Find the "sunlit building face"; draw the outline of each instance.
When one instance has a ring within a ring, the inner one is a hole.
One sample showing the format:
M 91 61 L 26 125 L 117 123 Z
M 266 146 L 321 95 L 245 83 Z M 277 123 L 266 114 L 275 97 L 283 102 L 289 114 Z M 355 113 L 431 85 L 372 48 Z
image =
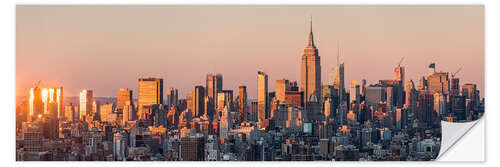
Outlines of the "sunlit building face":
M 39 88 L 38 87 L 34 88 L 30 88 L 29 95 L 29 112 L 28 114 L 33 122 L 33 118 L 38 119 L 43 117 L 43 115 L 49 114 L 49 104 L 55 103 L 57 107 L 57 115 L 59 115 L 61 110 L 63 106 L 62 101 L 62 87 L 43 88 Z
M 163 104 L 163 79 L 159 78 L 141 78 L 139 79 L 138 90 L 138 96 L 139 110 L 143 110 L 141 108 L 143 107 L 140 107 L 146 105 L 159 104 Z
M 43 88 L 42 91 L 42 101 L 44 104 L 44 112 L 42 113 L 46 114 L 47 112 L 48 105 L 47 102 L 48 96 L 48 92 L 47 88 Z
M 34 95 L 34 88 L 30 88 L 29 103 L 29 116 L 31 117 L 33 114 L 34 98 L 35 100 Z
M 80 118 L 83 116 L 89 115 L 92 111 L 93 95 L 93 91 L 91 90 L 82 90 L 80 93 Z

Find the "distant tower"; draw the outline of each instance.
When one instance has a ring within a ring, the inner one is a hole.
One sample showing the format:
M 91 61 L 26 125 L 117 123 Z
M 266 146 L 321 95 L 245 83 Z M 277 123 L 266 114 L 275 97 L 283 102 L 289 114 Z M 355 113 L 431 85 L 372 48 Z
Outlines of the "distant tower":
M 411 113 L 413 113 L 414 112 L 416 108 L 417 98 L 417 90 L 416 90 L 414 82 L 411 80 L 410 79 L 406 85 L 405 90 L 406 94 L 405 95 L 405 103 L 406 101 L 405 108 Z
M 247 97 L 246 86 L 242 86 L 244 85 L 240 86 L 239 85 L 239 89 L 238 108 L 238 117 L 239 123 L 243 122 L 247 120 L 247 111 L 245 111 L 246 104 L 247 100 Z
M 120 88 L 117 94 L 117 109 L 122 111 L 127 102 L 129 102 L 129 104 L 133 104 L 133 101 L 132 96 L 133 98 L 132 90 L 130 90 L 126 88 L 122 88 L 121 90 Z
M 343 100 L 345 91 L 344 72 L 344 64 L 342 63 L 335 68 L 336 74 L 336 75 L 335 79 L 333 83 L 333 87 L 338 90 L 338 94 L 337 95 L 339 98 L 339 103 L 337 104 L 343 104 Z
M 399 64 L 396 68 L 395 66 L 394 73 L 394 77 L 393 79 L 397 81 L 401 81 L 400 82 L 401 85 L 405 85 L 404 82 L 405 68 L 400 66 Z
M 337 65 L 334 70 L 335 74 L 335 77 L 333 81 L 332 82 L 333 87 L 336 89 L 337 89 L 337 94 L 338 100 L 337 105 L 338 103 L 340 107 L 343 104 L 344 100 L 345 89 L 344 72 L 344 64 L 342 63 L 340 63 L 340 58 L 339 60 L 340 54 L 340 50 L 338 42 L 337 44 Z
M 428 90 L 429 90 L 431 94 L 437 93 L 441 93 L 447 95 L 449 94 L 449 90 L 450 84 L 449 77 L 447 72 L 436 72 L 435 69 L 435 64 L 433 63 L 429 65 L 429 75 L 427 78 L 427 82 Z
M 265 73 L 261 71 L 259 71 L 258 74 L 258 100 L 257 98 L 258 104 L 258 120 L 261 121 L 267 118 L 268 118 L 268 112 L 267 112 L 269 104 L 268 96 L 268 75 Z
M 276 83 L 276 99 L 279 100 L 280 104 L 284 104 L 285 102 L 285 97 L 286 91 L 289 91 L 290 89 L 290 84 L 289 80 L 283 79 L 281 80 L 277 80 Z
M 159 78 L 140 78 L 138 81 L 138 102 L 140 112 L 143 105 L 162 104 L 163 104 L 163 79 Z
M 192 116 L 195 117 L 201 116 L 204 115 L 204 111 L 205 95 L 204 96 L 205 91 L 203 86 L 199 85 L 200 86 L 195 86 L 195 89 L 193 93 L 194 93 L 192 99 L 193 97 L 193 105 Z
M 426 78 L 423 76 L 422 77 L 419 82 L 419 86 L 418 89 L 421 90 L 426 90 L 428 86 Z
M 207 74 L 206 79 L 206 84 L 205 89 L 206 87 L 206 96 L 210 97 L 213 99 L 215 99 L 218 92 L 222 91 L 223 87 L 222 82 L 223 84 L 223 78 L 222 74 L 215 74 L 217 75 L 211 74 Z
M 353 80 L 351 81 L 350 90 L 350 103 L 352 104 L 354 102 L 357 104 L 361 103 L 360 102 L 360 89 L 361 89 L 358 83 L 357 84 L 357 80 Z
M 172 105 L 177 106 L 178 102 L 178 89 L 174 88 L 170 88 L 167 93 L 167 104 L 171 106 Z
M 405 72 L 405 68 L 401 66 L 399 64 L 395 67 L 394 72 L 394 76 L 393 80 L 397 81 L 397 83 L 398 84 L 394 85 L 394 105 L 398 107 L 403 107 L 404 98 L 403 92 L 405 87 L 404 80 Z M 402 58 L 401 62 L 403 60 Z
M 318 50 L 314 43 L 312 27 L 312 19 L 311 17 L 310 26 L 310 31 L 308 44 L 304 50 L 304 53 L 302 57 L 301 72 L 301 90 L 304 91 L 305 98 L 304 99 L 304 105 L 310 100 L 311 95 L 316 94 L 317 97 L 320 97 L 321 85 L 321 71 L 320 58 L 318 55 Z
M 434 74 L 435 72 L 435 63 L 431 63 L 428 67 L 428 74 L 429 76 Z
M 85 89 L 80 92 L 80 119 L 84 118 L 83 117 L 91 114 L 93 106 L 93 92 L 94 91 Z
M 452 78 L 451 80 L 450 91 L 450 95 L 457 96 L 460 94 L 460 91 L 459 78 Z

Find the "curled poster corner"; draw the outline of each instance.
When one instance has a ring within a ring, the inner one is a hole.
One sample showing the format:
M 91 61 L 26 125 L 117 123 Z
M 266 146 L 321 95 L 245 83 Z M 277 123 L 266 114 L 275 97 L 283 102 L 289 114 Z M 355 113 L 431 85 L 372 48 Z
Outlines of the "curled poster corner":
M 463 153 L 467 155 L 467 159 L 460 158 L 460 156 L 453 153 L 453 155 L 449 155 L 453 150 L 452 148 L 456 147 L 460 147 L 460 144 L 457 144 L 461 139 L 468 135 L 477 135 L 478 132 L 480 138 L 485 137 L 480 135 L 484 135 L 484 119 L 479 119 L 474 121 L 462 123 L 457 123 L 442 121 L 442 139 L 440 152 L 436 160 L 445 162 L 460 161 L 475 161 L 477 162 L 484 161 L 484 153 L 479 152 L 484 150 L 484 143 L 477 143 L 481 145 L 474 145 L 478 147 L 477 150 L 470 150 L 473 152 Z M 473 128 L 481 128 L 473 132 L 472 133 Z M 475 151 L 479 151 L 478 154 L 477 156 Z M 476 156 L 471 157 L 471 154 L 473 154 Z

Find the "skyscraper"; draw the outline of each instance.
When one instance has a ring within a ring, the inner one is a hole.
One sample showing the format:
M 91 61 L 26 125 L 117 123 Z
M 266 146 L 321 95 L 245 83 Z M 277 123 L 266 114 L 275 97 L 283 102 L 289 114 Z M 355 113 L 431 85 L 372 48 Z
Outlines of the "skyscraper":
M 365 97 L 365 101 L 368 106 L 373 106 L 376 111 L 377 107 L 377 104 L 382 101 L 386 101 L 386 89 L 385 87 L 377 86 L 370 86 L 366 88 Z
M 338 90 L 337 95 L 339 98 L 338 104 L 343 104 L 345 88 L 344 75 L 344 64 L 342 63 L 335 68 L 336 74 L 336 75 L 335 79 L 333 83 L 333 87 Z
M 42 143 L 43 137 L 43 130 L 42 125 L 38 122 L 23 122 L 22 125 L 22 136 L 24 147 L 25 150 L 29 152 L 39 152 L 43 151 L 43 141 Z
M 211 74 L 207 74 L 206 79 L 206 96 L 213 98 L 211 99 L 216 99 L 216 97 L 217 93 L 223 89 L 223 78 L 222 74 L 215 74 L 217 75 Z
M 137 112 L 136 114 L 134 107 L 133 109 L 133 105 L 131 105 L 131 103 L 127 101 L 123 107 L 122 112 L 123 112 L 122 119 L 123 117 L 122 121 L 123 121 L 122 123 L 124 126 L 127 121 L 132 121 L 137 120 Z
M 194 107 L 193 109 L 193 100 L 194 90 L 190 91 L 189 91 L 186 96 L 186 109 L 189 110 L 193 111 Z
M 436 93 L 432 96 L 434 96 L 434 110 L 436 113 L 437 114 L 442 115 L 440 114 L 445 114 L 446 110 L 447 103 L 446 105 L 446 100 L 445 96 L 441 93 Z
M 403 84 L 404 86 L 404 81 L 405 77 L 404 79 L 405 72 L 405 68 L 400 66 L 399 64 L 396 68 L 395 66 L 394 73 L 394 77 L 393 79 L 397 81 L 400 81 L 402 86 Z
M 416 108 L 417 98 L 417 91 L 415 88 L 414 82 L 411 80 L 410 79 L 406 85 L 405 90 L 405 108 L 411 113 L 413 113 L 414 112 Z
M 267 118 L 268 118 L 268 111 L 267 113 L 268 107 L 268 75 L 265 73 L 261 71 L 258 71 L 258 101 L 258 120 L 261 121 Z
M 468 112 L 472 110 L 476 110 L 474 108 L 480 103 L 480 99 L 479 92 L 477 89 L 477 88 L 476 84 L 464 84 L 462 87 L 462 96 L 465 96 L 467 102 L 468 99 L 468 101 L 466 104 L 466 112 Z
M 435 72 L 435 63 L 431 63 L 428 67 L 428 75 L 433 75 Z
M 404 103 L 404 93 L 403 95 L 404 90 L 405 68 L 400 66 L 398 63 L 398 66 L 395 67 L 394 72 L 394 76 L 393 80 L 398 82 L 394 86 L 394 106 L 401 107 L 403 107 Z
M 113 136 L 113 151 L 114 159 L 120 161 L 126 160 L 128 144 L 127 146 L 127 137 L 126 133 L 122 132 L 116 132 Z
M 321 71 L 320 58 L 318 54 L 318 50 L 314 43 L 312 27 L 312 19 L 311 17 L 310 27 L 310 31 L 308 44 L 304 50 L 304 53 L 302 57 L 301 72 L 301 88 L 304 92 L 305 97 L 304 100 L 304 104 L 307 104 L 312 94 L 316 94 L 317 97 L 320 97 L 321 89 Z
M 203 115 L 204 113 L 204 108 L 205 98 L 204 100 L 205 94 L 205 90 L 203 86 L 197 85 L 199 86 L 195 86 L 195 89 L 193 93 L 194 93 L 192 99 L 193 97 L 193 102 L 192 100 L 193 106 L 193 110 L 192 111 L 193 117 L 197 117 Z
M 88 115 L 91 114 L 93 106 L 93 92 L 94 91 L 85 89 L 80 92 L 80 119 L 84 118 L 83 117 Z
M 146 105 L 159 104 L 163 104 L 163 79 L 159 78 L 141 78 L 139 79 L 138 88 L 139 86 L 138 93 L 138 102 L 139 112 L 142 111 L 142 106 Z
M 220 116 L 220 112 L 227 106 L 228 107 L 233 108 L 232 104 L 233 102 L 233 91 L 231 90 L 223 90 L 218 93 L 217 94 L 217 98 L 215 103 L 218 105 L 215 107 L 217 112 L 217 116 Z
M 93 116 L 95 114 L 96 116 L 100 114 L 100 102 L 98 101 L 93 101 L 92 106 L 92 112 Z
M 355 102 L 359 104 L 360 102 L 360 87 L 357 82 L 356 80 L 352 80 L 351 82 L 350 89 L 350 101 L 351 103 L 355 101 Z
M 436 115 L 434 111 L 434 104 L 433 106 L 434 100 L 434 96 L 431 94 L 427 92 L 423 91 L 421 91 L 418 96 L 417 107 L 417 118 L 419 122 L 424 123 L 425 123 L 430 126 L 431 125 L 434 123 Z
M 418 90 L 424 90 L 428 89 L 428 84 L 426 79 L 423 75 L 419 82 L 419 85 Z
M 433 62 L 429 67 L 429 75 L 427 79 L 427 82 L 428 88 L 431 94 L 437 93 L 441 93 L 447 95 L 449 94 L 449 86 L 450 82 L 449 80 L 448 73 L 444 72 L 436 72 L 435 69 L 435 65 Z
M 256 101 L 251 101 L 250 104 L 250 111 L 248 119 L 252 121 L 258 121 L 258 102 Z
M 199 136 L 186 136 L 188 137 L 181 138 L 180 142 L 181 144 L 180 158 L 184 161 L 200 161 L 204 160 L 204 151 L 205 145 L 204 138 Z
M 170 88 L 167 93 L 167 103 L 168 105 L 172 105 L 177 106 L 178 102 L 178 90 L 175 88 Z
M 105 104 L 101 105 L 100 106 L 100 120 L 103 122 L 113 122 L 114 120 L 112 116 L 114 113 L 113 114 L 114 108 L 114 104 L 110 103 Z M 130 103 L 125 103 L 128 104 Z
M 28 121 L 31 122 L 37 120 L 38 117 L 44 113 L 44 105 L 42 99 L 42 92 L 40 88 L 36 87 L 30 89 L 29 98 L 29 114 Z
M 29 114 L 28 121 L 35 121 L 43 115 L 50 115 L 56 117 L 52 119 L 58 118 L 63 119 L 64 115 L 63 96 L 63 88 L 59 87 L 43 88 L 36 87 L 30 89 L 29 96 Z
M 128 101 L 131 104 L 133 104 L 133 97 L 132 90 L 130 90 L 127 88 L 122 88 L 121 90 L 120 88 L 117 94 L 117 110 L 123 110 L 124 104 L 125 106 Z
M 78 117 L 79 116 L 74 114 L 76 113 L 74 108 L 72 104 L 73 103 L 69 103 L 69 104 L 65 106 L 65 120 L 68 121 L 73 121 L 77 119 Z
M 215 107 L 215 103 L 214 99 L 210 98 L 212 97 L 205 96 L 204 103 L 204 115 L 205 115 L 211 120 L 215 119 L 214 118 L 213 115 L 214 117 L 215 109 L 214 111 Z
M 466 97 L 468 99 L 474 99 L 474 101 L 476 97 L 474 96 L 477 96 L 477 91 L 476 84 L 464 84 L 462 87 L 462 95 Z
M 280 104 L 286 103 L 285 102 L 285 93 L 290 90 L 290 85 L 289 80 L 283 79 L 281 80 L 277 80 L 276 83 L 276 99 L 279 100 Z
M 450 82 L 448 77 L 448 73 L 440 72 L 435 72 L 434 74 L 429 76 L 427 80 L 428 84 L 428 87 L 431 94 L 438 93 L 442 93 L 447 95 L 449 92 L 449 84 Z
M 460 91 L 459 78 L 453 78 L 451 79 L 450 90 L 450 95 L 457 96 L 460 94 Z
M 239 86 L 239 91 L 238 97 L 239 95 L 238 102 L 238 119 L 239 123 L 243 122 L 247 120 L 247 111 L 245 111 L 246 104 L 247 100 L 247 97 L 246 86 L 242 85 L 243 86 Z

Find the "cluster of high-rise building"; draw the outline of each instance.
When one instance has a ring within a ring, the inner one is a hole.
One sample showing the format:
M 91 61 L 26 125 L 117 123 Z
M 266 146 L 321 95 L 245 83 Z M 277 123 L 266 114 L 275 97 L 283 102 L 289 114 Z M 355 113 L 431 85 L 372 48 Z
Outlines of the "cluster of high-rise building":
M 164 99 L 164 80 L 160 78 L 139 78 L 137 99 L 133 99 L 133 90 L 126 88 L 119 89 L 114 103 L 101 102 L 95 98 L 93 90 L 87 89 L 80 91 L 79 104 L 63 103 L 63 87 L 49 88 L 35 87 L 29 90 L 28 99 L 16 108 L 16 160 L 55 160 L 59 161 L 76 160 L 124 161 L 131 160 L 240 161 L 332 160 L 340 161 L 413 160 L 431 160 L 437 157 L 440 149 L 441 133 L 440 121 L 460 122 L 478 119 L 484 113 L 484 102 L 475 84 L 460 85 L 454 73 L 449 79 L 449 73 L 437 71 L 434 63 L 429 66 L 429 75 L 421 78 L 418 87 L 413 80 L 405 81 L 405 68 L 400 65 L 395 66 L 393 79 L 368 84 L 365 80 L 354 80 L 346 87 L 344 77 L 344 63 L 339 62 L 334 70 L 335 78 L 323 86 L 321 80 L 321 69 L 319 52 L 313 40 L 312 21 L 308 43 L 304 50 L 300 71 L 300 85 L 287 79 L 276 80 L 275 92 L 269 92 L 269 75 L 263 71 L 257 71 L 257 99 L 248 99 L 247 85 L 239 85 L 236 97 L 232 89 L 223 89 L 223 74 L 206 74 L 206 85 L 195 85 L 184 99 L 179 99 L 178 88 L 169 88 Z

